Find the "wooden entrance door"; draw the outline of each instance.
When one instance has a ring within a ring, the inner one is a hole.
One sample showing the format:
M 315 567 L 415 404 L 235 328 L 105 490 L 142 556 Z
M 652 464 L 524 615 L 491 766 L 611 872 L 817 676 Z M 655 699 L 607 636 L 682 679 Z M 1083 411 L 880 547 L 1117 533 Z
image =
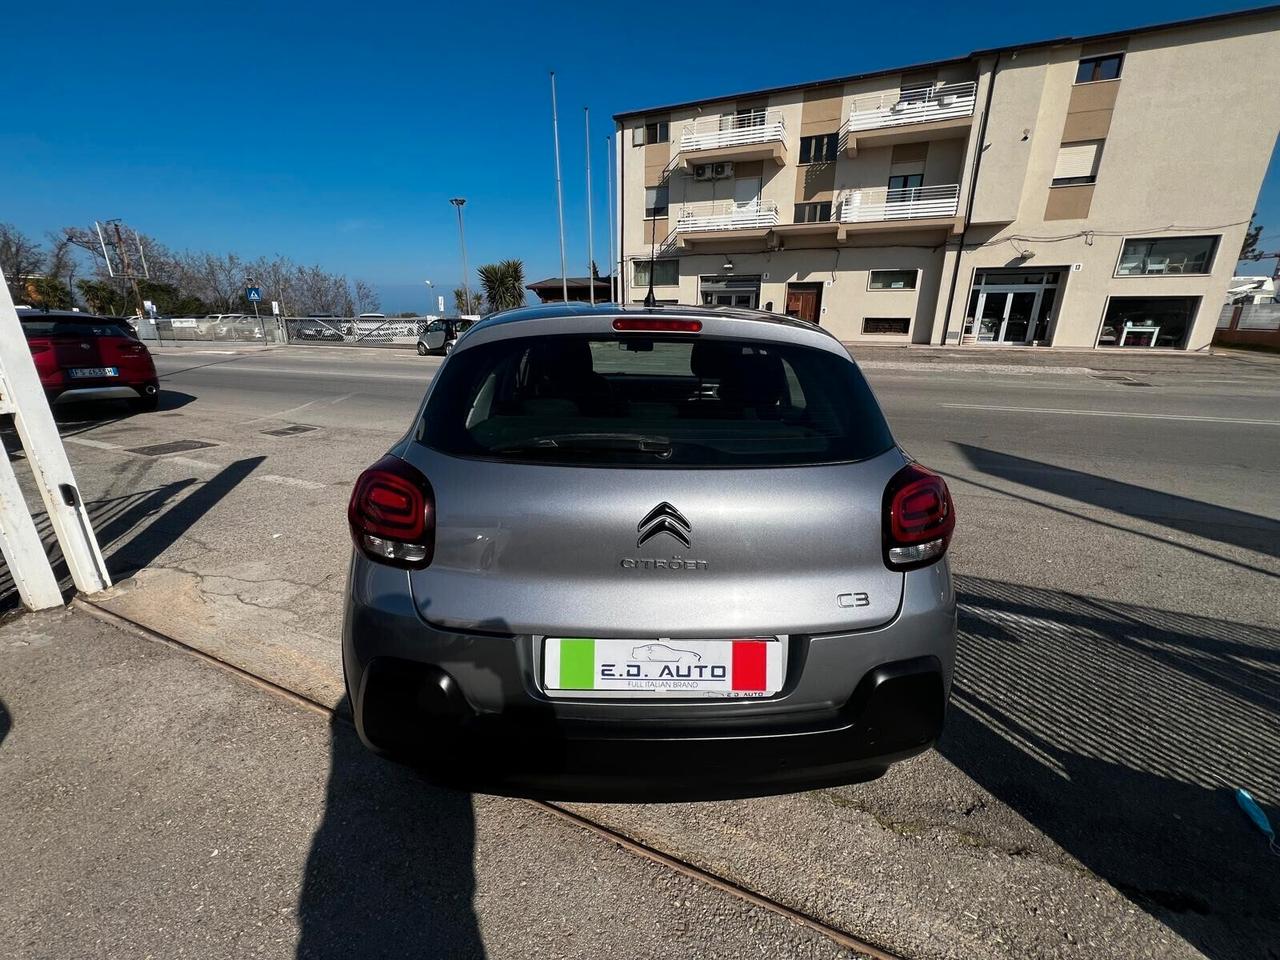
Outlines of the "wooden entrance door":
M 790 316 L 816 324 L 819 322 L 819 312 L 821 292 L 821 284 L 788 284 L 785 313 Z

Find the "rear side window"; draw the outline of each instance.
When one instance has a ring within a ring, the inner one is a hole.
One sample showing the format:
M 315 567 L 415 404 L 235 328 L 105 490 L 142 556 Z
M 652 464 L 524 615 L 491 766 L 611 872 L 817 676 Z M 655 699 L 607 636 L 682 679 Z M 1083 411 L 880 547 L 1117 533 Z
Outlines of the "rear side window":
M 874 397 L 853 363 L 839 356 L 809 347 L 755 340 L 590 335 L 506 339 L 457 352 L 441 370 L 418 434 L 426 445 L 447 454 L 487 459 L 591 466 L 636 465 L 659 467 L 786 466 L 856 461 L 875 456 L 892 447 L 892 438 Z
M 116 322 L 88 318 L 72 320 L 52 319 L 23 319 L 22 326 L 26 337 L 58 337 L 91 338 L 109 336 L 136 338 L 132 330 L 126 326 Z

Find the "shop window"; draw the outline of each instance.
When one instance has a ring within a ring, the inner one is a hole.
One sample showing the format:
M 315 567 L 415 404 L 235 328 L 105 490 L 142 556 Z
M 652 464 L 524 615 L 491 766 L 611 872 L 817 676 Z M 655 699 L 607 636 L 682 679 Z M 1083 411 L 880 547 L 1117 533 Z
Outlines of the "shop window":
M 863 320 L 862 334 L 885 335 L 908 335 L 910 326 L 910 318 L 876 318 L 868 317 Z
M 653 285 L 658 286 L 670 286 L 677 285 L 679 281 L 679 261 L 675 259 L 658 259 L 652 261 L 653 271 Z M 650 260 L 633 260 L 634 276 L 634 286 L 649 286 Z
M 1137 276 L 1193 274 L 1205 274 L 1210 273 L 1219 236 L 1196 236 L 1192 237 L 1142 238 L 1125 240 L 1116 270 L 1116 276 Z
M 868 290 L 916 290 L 918 275 L 918 270 L 871 270 L 870 275 Z
M 1099 347 L 1149 348 L 1154 347 L 1181 348 L 1185 347 L 1200 298 L 1190 297 L 1112 297 L 1108 303 L 1098 342 Z

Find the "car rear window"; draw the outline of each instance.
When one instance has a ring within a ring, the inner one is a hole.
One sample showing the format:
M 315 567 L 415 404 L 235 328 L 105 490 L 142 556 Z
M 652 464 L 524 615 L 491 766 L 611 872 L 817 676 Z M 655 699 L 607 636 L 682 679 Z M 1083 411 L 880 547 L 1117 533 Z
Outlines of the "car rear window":
M 63 337 L 90 338 L 108 336 L 116 336 L 136 338 L 134 332 L 125 324 L 104 320 L 87 318 L 71 320 L 55 319 L 22 319 L 22 326 L 26 337 Z
M 423 443 L 446 454 L 487 459 L 594 466 L 637 465 L 659 467 L 782 466 L 857 461 L 883 453 L 893 442 L 882 413 L 862 376 L 852 362 L 826 351 L 790 344 L 753 340 L 626 336 L 572 335 L 501 340 L 456 352 L 441 369 L 418 432 Z

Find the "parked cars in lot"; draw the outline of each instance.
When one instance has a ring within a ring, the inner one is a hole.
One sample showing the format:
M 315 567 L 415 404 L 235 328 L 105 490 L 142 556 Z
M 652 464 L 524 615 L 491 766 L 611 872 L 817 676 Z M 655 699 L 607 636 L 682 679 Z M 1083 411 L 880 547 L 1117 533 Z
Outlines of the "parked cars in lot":
M 430 321 L 418 337 L 417 346 L 417 353 L 424 356 L 430 353 L 438 353 L 449 354 L 460 335 L 472 326 L 477 321 L 456 317 L 454 318 L 441 318 Z
M 803 789 L 874 778 L 895 762 L 927 749 L 940 732 L 950 688 L 955 646 L 955 598 L 946 554 L 956 518 L 946 483 L 899 450 L 868 385 L 840 342 L 813 324 L 755 310 L 567 305 L 521 308 L 484 318 L 462 336 L 432 383 L 411 431 L 357 479 L 347 514 L 354 543 L 342 640 L 345 677 L 360 737 L 372 749 L 417 760 L 436 778 L 470 788 L 551 796 L 627 800 L 725 797 Z
M 19 317 L 43 387 L 50 402 L 80 400 L 124 399 L 136 410 L 154 410 L 159 402 L 158 380 L 153 360 L 147 348 L 123 319 L 102 317 L 76 312 L 45 312 L 21 311 Z

